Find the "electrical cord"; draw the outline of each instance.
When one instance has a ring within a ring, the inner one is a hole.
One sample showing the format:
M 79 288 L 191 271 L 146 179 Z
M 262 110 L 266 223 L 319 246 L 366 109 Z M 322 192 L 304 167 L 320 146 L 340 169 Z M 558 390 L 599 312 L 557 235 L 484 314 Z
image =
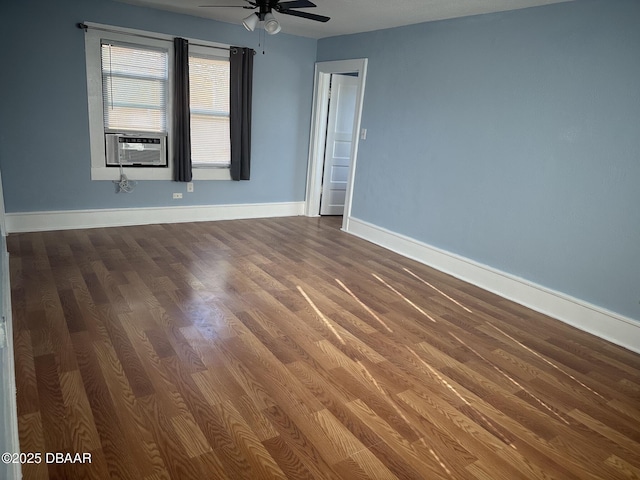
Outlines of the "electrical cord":
M 131 193 L 136 185 L 138 181 L 132 181 L 128 179 L 124 172 L 123 165 L 122 167 L 121 159 L 119 159 L 120 179 L 118 180 L 114 180 L 113 182 L 116 186 L 116 193 L 120 193 L 122 192 L 127 193 Z

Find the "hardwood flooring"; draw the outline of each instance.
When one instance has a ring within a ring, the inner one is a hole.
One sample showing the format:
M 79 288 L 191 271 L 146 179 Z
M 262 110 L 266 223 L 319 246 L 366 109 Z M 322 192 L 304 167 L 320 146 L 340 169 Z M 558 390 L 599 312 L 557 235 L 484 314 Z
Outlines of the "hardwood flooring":
M 513 480 L 518 479 L 640 479 L 640 356 L 339 231 L 338 219 L 300 217 L 18 234 L 9 238 L 20 440 L 22 452 L 42 452 L 43 463 L 23 465 L 24 479 L 435 479 Z M 91 453 L 91 463 L 45 463 L 45 452 Z

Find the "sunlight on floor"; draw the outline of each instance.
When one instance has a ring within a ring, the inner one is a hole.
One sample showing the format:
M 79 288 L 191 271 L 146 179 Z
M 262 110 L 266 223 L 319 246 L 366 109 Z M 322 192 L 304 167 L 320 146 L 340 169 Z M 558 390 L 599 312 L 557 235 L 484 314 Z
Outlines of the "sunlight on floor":
M 304 291 L 300 286 L 296 286 L 298 290 L 323 322 L 343 345 L 346 344 L 344 340 L 340 335 L 335 328 L 331 323 L 318 308 Z
M 388 331 L 392 333 L 393 331 L 384 321 L 363 302 L 347 287 L 346 287 L 344 283 L 337 279 L 334 280 L 363 308 L 377 321 Z
M 450 333 L 451 336 L 485 362 L 489 365 L 509 381 L 530 396 L 544 408 L 559 419 L 568 426 L 570 423 L 543 401 L 528 390 L 522 385 L 501 369 L 490 361 L 485 357 L 462 340 L 452 333 Z
M 386 286 L 393 292 L 403 299 L 406 302 L 423 315 L 436 324 L 436 320 L 418 306 L 389 284 L 384 280 L 377 275 L 372 273 L 372 276 Z
M 357 363 L 371 383 L 382 393 L 387 400 L 387 402 L 403 420 L 420 441 L 425 448 L 429 450 L 430 453 L 441 467 L 449 476 L 453 478 L 451 472 L 431 447 L 428 446 L 419 431 L 412 426 L 410 421 L 398 407 L 392 397 L 383 389 L 365 366 L 359 360 Z
M 470 309 L 466 307 L 431 284 L 420 277 L 408 269 L 403 267 L 403 270 L 411 275 L 420 281 L 436 291 L 449 300 L 462 308 L 469 313 L 474 313 Z
M 487 326 L 488 325 L 498 331 L 511 340 L 539 358 L 552 367 L 557 370 L 563 373 L 576 382 L 584 388 L 606 401 L 604 397 L 586 385 L 570 374 L 542 356 L 530 348 L 520 342 L 519 341 L 491 323 L 492 322 L 487 322 Z
M 507 438 L 502 435 L 494 423 L 487 418 L 480 412 L 467 400 L 445 379 L 432 367 L 425 361 L 413 350 L 409 347 L 405 348 L 416 357 L 445 387 L 451 391 L 466 405 L 474 410 L 478 414 L 481 419 L 492 432 L 495 435 L 502 441 L 514 449 L 518 448 L 510 442 Z

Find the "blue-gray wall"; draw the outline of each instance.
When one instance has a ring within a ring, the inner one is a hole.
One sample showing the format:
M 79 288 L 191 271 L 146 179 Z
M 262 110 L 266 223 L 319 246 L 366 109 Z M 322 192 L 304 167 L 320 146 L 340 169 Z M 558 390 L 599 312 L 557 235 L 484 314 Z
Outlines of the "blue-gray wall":
M 436 22 L 318 41 L 318 61 L 369 57 L 362 126 L 368 129 L 367 141 L 361 142 L 353 198 L 353 216 L 638 320 L 640 313 L 640 4 L 637 0 L 583 0 L 537 8 Z
M 187 195 L 179 203 L 172 200 L 172 192 L 186 192 L 184 184 L 154 181 L 139 182 L 133 193 L 116 195 L 111 181 L 90 181 L 90 162 L 84 44 L 84 33 L 74 25 L 82 20 L 257 48 L 259 33 L 246 31 L 241 25 L 234 25 L 128 5 L 108 0 L 1 0 L 0 5 L 0 66 L 0 161 L 3 174 L 7 212 L 14 212 L 200 204 L 225 204 L 304 201 L 316 40 L 282 34 L 268 37 L 266 55 L 260 53 L 255 56 L 252 178 L 249 182 L 213 181 L 196 183 L 195 192 Z

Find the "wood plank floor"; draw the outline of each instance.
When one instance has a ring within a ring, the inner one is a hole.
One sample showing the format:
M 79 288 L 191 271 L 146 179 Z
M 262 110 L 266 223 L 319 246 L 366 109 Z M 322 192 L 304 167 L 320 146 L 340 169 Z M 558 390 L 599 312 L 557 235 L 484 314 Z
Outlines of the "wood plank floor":
M 20 440 L 23 452 L 92 453 L 92 463 L 23 465 L 25 479 L 429 479 L 640 479 L 640 356 L 339 231 L 338 218 L 309 219 L 309 217 L 82 230 L 11 235 L 9 239 Z

